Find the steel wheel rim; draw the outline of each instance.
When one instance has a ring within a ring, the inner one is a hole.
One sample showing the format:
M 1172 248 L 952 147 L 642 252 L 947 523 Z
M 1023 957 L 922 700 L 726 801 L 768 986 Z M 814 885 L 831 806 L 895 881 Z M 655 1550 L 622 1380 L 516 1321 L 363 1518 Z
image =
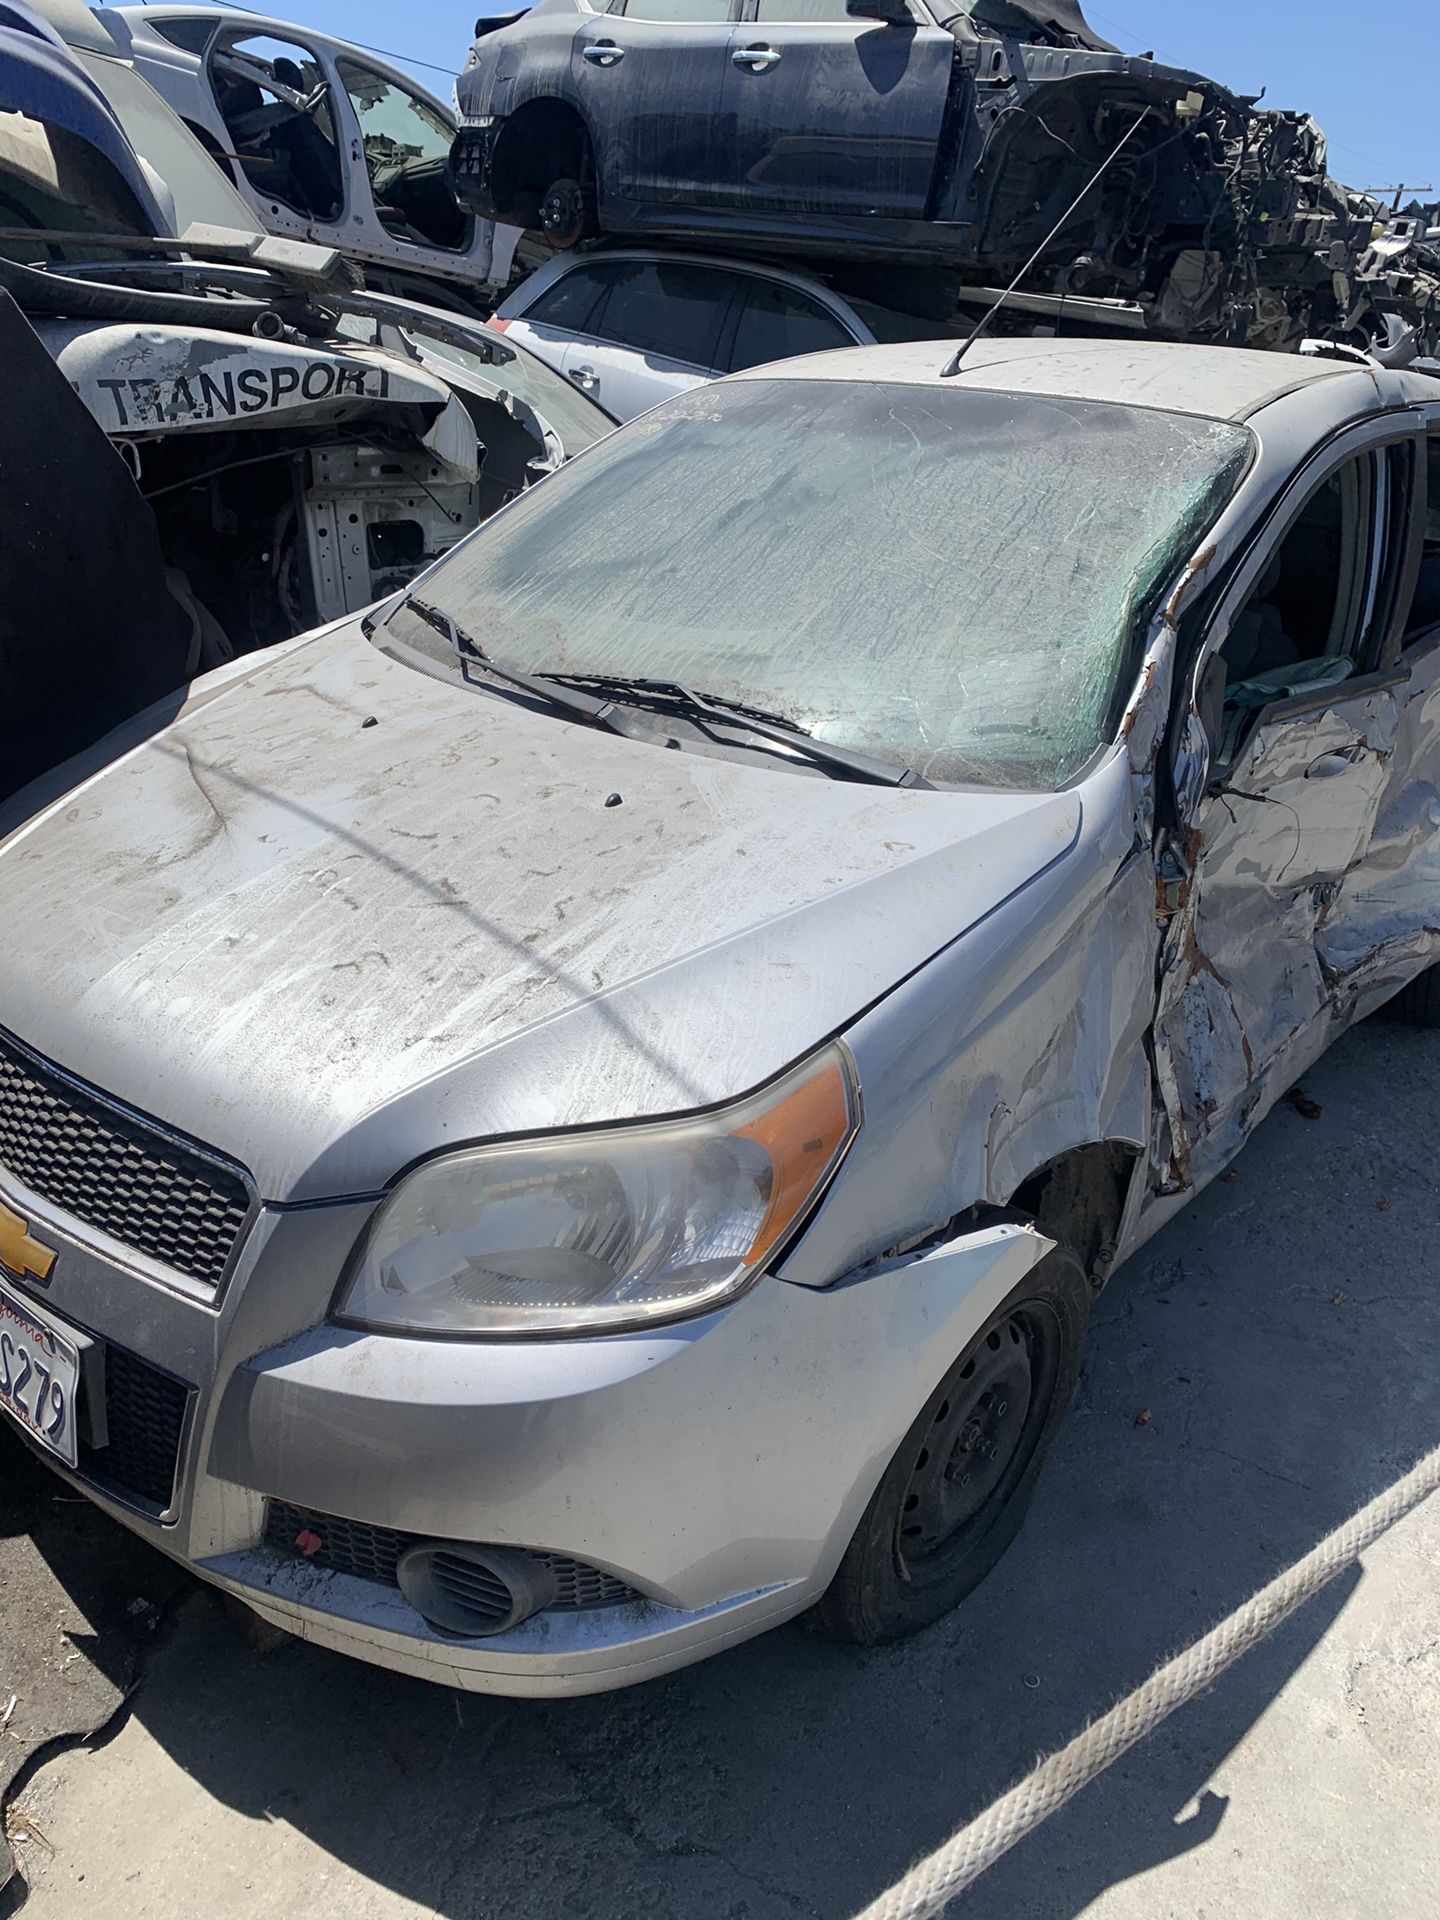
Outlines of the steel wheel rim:
M 1052 1404 L 1060 1354 L 1059 1328 L 1053 1316 L 1038 1302 L 1017 1307 L 977 1345 L 936 1406 L 926 1431 L 915 1444 L 896 1523 L 895 1556 L 900 1579 L 917 1590 L 947 1580 L 995 1524 L 1032 1461 Z

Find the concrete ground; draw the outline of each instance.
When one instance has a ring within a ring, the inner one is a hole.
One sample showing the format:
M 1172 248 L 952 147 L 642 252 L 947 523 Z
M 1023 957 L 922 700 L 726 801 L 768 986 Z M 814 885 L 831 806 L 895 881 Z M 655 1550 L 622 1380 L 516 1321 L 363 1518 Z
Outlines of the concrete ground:
M 36 1920 L 181 1920 L 306 1915 L 354 1920 L 618 1920 L 642 1911 L 673 1920 L 844 1920 L 1031 1764 L 1292 1560 L 1440 1438 L 1440 1189 L 1436 1169 L 1440 1038 L 1376 1020 L 1348 1037 L 1305 1083 L 1319 1117 L 1281 1106 L 1234 1169 L 1118 1276 L 1098 1307 L 1086 1378 L 1019 1543 L 962 1612 L 909 1644 L 874 1653 L 835 1648 L 796 1624 L 671 1679 L 607 1698 L 540 1705 L 459 1697 L 290 1642 L 266 1654 L 247 1641 L 214 1598 L 135 1545 L 0 1438 L 0 1715 L 19 1696 L 0 1740 L 0 1782 L 19 1769 L 6 1814 Z M 1438 1920 L 1440 1897 L 1440 1501 L 1430 1501 L 1269 1642 L 1010 1856 L 956 1908 L 978 1920 L 1354 1920 Z M 98 1747 L 39 1744 L 110 1721 Z

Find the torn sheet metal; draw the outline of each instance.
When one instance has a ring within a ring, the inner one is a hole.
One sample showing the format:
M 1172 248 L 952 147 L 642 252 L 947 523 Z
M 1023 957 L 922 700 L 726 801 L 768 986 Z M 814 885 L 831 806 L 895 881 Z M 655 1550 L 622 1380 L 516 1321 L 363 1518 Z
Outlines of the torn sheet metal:
M 1363 1014 L 1440 955 L 1440 646 L 1432 645 L 1411 660 L 1408 692 L 1388 763 L 1382 795 L 1364 859 L 1353 866 L 1320 911 L 1317 930 L 1317 952 L 1340 1007 Z
M 1347 699 L 1342 685 L 1332 706 L 1304 717 L 1262 717 L 1222 787 L 1204 797 L 1186 839 L 1183 863 L 1197 879 L 1157 903 L 1167 922 L 1155 1032 L 1156 1074 L 1168 1121 L 1171 1181 L 1199 1185 L 1228 1160 L 1290 1075 L 1284 1070 L 1298 1040 L 1313 1032 L 1332 995 L 1322 946 L 1350 923 L 1350 938 L 1368 951 L 1374 929 L 1355 924 L 1343 884 L 1367 854 L 1390 780 L 1402 705 L 1396 688 L 1362 690 Z

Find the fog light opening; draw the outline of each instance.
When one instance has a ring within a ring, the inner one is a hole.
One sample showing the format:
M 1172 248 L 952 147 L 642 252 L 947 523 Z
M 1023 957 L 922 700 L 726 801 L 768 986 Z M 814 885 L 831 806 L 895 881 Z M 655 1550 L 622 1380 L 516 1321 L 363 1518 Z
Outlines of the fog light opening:
M 505 1633 L 554 1603 L 560 1590 L 556 1574 L 545 1561 L 518 1550 L 474 1546 L 455 1542 L 424 1542 L 406 1551 L 398 1561 L 396 1576 L 402 1594 L 433 1629 L 468 1639 Z

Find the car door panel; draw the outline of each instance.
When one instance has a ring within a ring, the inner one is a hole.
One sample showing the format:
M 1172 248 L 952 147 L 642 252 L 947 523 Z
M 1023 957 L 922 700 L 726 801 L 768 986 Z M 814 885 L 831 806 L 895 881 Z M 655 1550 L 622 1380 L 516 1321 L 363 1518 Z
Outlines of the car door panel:
M 894 218 L 922 218 L 927 210 L 955 54 L 954 38 L 932 25 L 902 27 L 841 17 L 822 21 L 767 17 L 767 0 L 760 0 L 758 17 L 734 29 L 721 82 L 720 114 L 730 156 L 729 200 L 753 209 L 825 215 L 862 213 Z
M 595 153 L 602 202 L 713 202 L 721 197 L 722 178 L 727 168 L 726 145 L 720 119 L 721 87 L 732 26 L 730 0 L 632 0 L 625 13 L 586 18 L 575 35 L 572 52 L 572 84 L 587 121 Z M 670 14 L 671 18 L 641 18 L 641 12 Z
M 623 421 L 713 376 L 727 322 L 744 279 L 724 267 L 664 257 L 626 257 L 603 265 L 610 285 L 585 321 L 582 339 L 566 351 L 563 369 L 569 378 Z
M 1428 429 L 1423 480 L 1416 476 L 1415 551 L 1402 589 L 1397 653 L 1406 678 L 1402 711 L 1382 802 L 1366 864 L 1349 875 L 1322 930 L 1322 951 L 1343 1000 L 1364 1014 L 1426 968 L 1440 963 L 1440 406 L 1425 410 Z
M 504 328 L 505 334 L 533 352 L 555 370 L 562 371 L 566 349 L 575 342 L 575 335 L 565 330 L 524 319 L 506 321 Z
M 606 342 L 575 341 L 566 346 L 560 367 L 569 380 L 623 423 L 667 399 L 713 378 L 710 372 L 652 353 L 645 353 Z
M 1322 920 L 1318 944 L 1326 969 L 1343 999 L 1363 1014 L 1427 966 L 1440 962 L 1440 636 L 1408 662 L 1408 684 L 1367 860 L 1346 877 L 1329 914 Z
M 1159 904 L 1164 930 L 1153 1054 L 1161 1127 L 1156 1156 L 1165 1191 L 1201 1185 L 1227 1162 L 1269 1106 L 1333 1037 L 1348 1007 L 1340 976 L 1375 947 L 1375 915 L 1367 899 L 1394 794 L 1397 751 L 1418 720 L 1409 667 L 1387 661 L 1394 586 L 1403 570 L 1411 534 L 1401 514 L 1405 453 L 1371 433 L 1362 444 L 1327 450 L 1268 537 L 1254 544 L 1217 618 L 1218 654 L 1203 653 L 1193 672 L 1197 711 L 1206 675 L 1221 663 L 1230 673 L 1220 745 L 1213 749 L 1211 778 L 1161 864 Z M 1248 704 L 1275 683 L 1294 684 L 1313 683 L 1247 713 Z
M 1155 1032 L 1155 1067 L 1168 1119 L 1175 1169 L 1182 1185 L 1199 1184 L 1227 1161 L 1276 1096 L 1324 1043 L 1321 1017 L 1332 999 L 1332 960 L 1327 943 L 1347 915 L 1338 905 L 1348 876 L 1365 868 L 1387 786 L 1402 713 L 1401 690 L 1390 676 L 1378 676 L 1303 717 L 1284 710 L 1261 715 L 1248 744 L 1220 789 L 1204 800 L 1191 829 L 1197 870 L 1188 897 L 1168 924 Z

